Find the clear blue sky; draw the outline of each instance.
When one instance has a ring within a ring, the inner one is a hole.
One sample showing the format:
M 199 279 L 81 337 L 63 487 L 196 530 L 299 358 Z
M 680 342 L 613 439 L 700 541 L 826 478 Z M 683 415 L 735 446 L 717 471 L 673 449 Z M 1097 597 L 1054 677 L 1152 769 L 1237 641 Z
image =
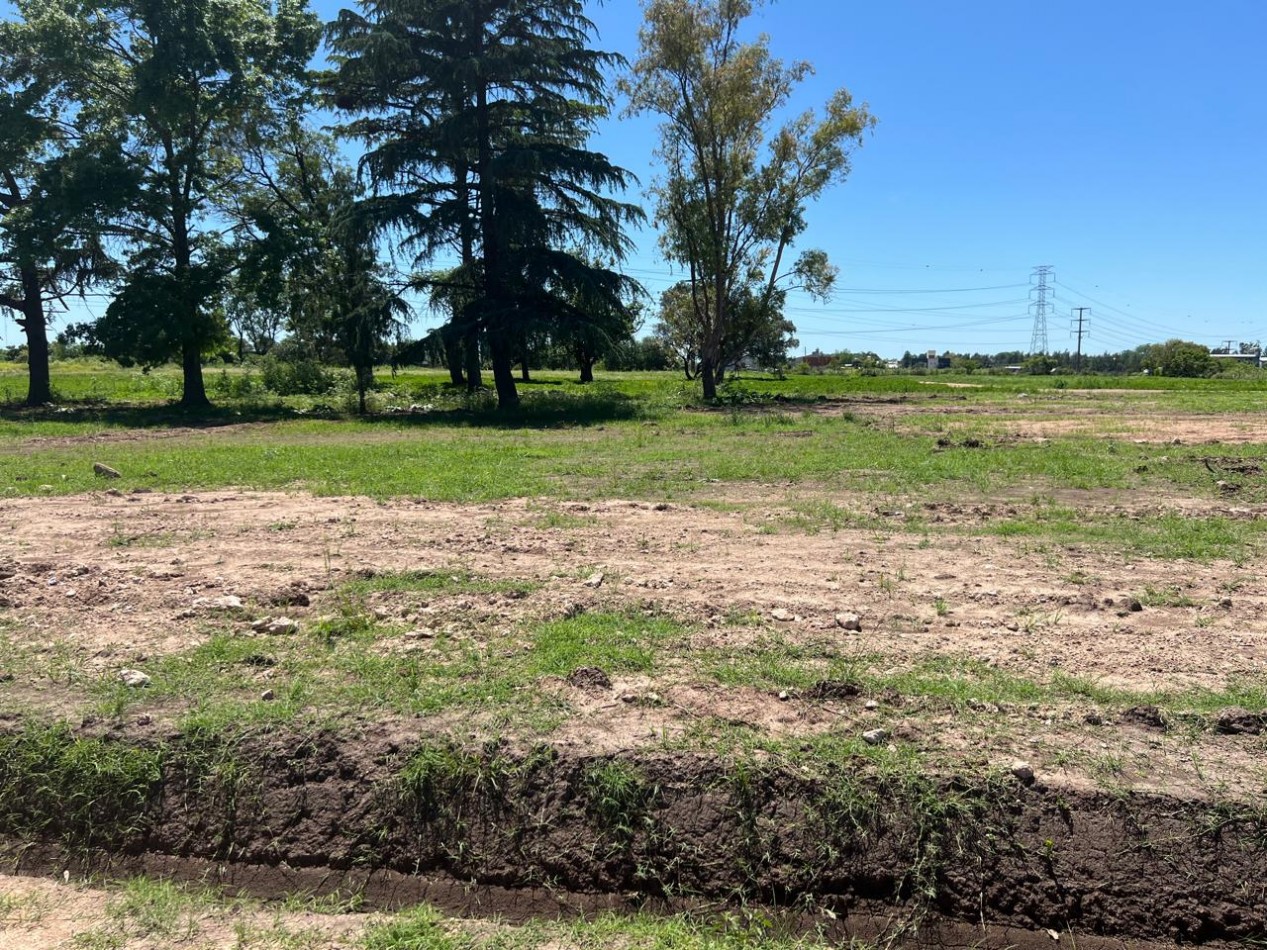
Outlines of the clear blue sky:
M 870 106 L 880 125 L 855 157 L 851 179 L 811 208 L 802 246 L 822 246 L 841 269 L 837 297 L 825 306 L 794 300 L 791 309 L 802 343 L 810 349 L 870 349 L 888 356 L 905 351 L 1029 349 L 1034 322 L 1028 307 L 1030 274 L 1036 264 L 1054 267 L 1054 310 L 1047 323 L 1051 349 L 1071 348 L 1070 307 L 1090 306 L 1089 352 L 1112 351 L 1177 335 L 1213 346 L 1227 339 L 1267 341 L 1267 4 L 1260 0 L 1210 0 L 1205 4 L 1127 0 L 973 0 L 952 5 L 941 0 L 783 0 L 756 11 L 753 26 L 769 35 L 776 55 L 813 62 L 818 72 L 798 95 L 797 109 L 815 105 L 841 85 Z M 596 145 L 648 181 L 655 123 L 624 121 L 607 123 Z M 633 56 L 640 13 L 637 3 L 620 1 L 591 7 L 604 47 Z M 648 231 L 633 266 L 649 288 L 662 288 L 671 279 Z
M 889 357 L 903 352 L 1028 350 L 1031 341 L 1030 276 L 1036 264 L 1054 267 L 1054 305 L 1048 320 L 1049 349 L 1071 349 L 1070 308 L 1090 306 L 1089 352 L 1113 351 L 1177 336 L 1214 346 L 1226 340 L 1267 342 L 1267 6 L 1264 0 L 1210 0 L 1202 5 L 1164 0 L 965 0 L 779 0 L 756 11 L 752 30 L 768 33 L 776 56 L 810 61 L 818 70 L 792 104 L 796 111 L 820 104 L 841 85 L 869 104 L 880 125 L 857 154 L 850 179 L 809 209 L 810 229 L 799 246 L 824 248 L 840 269 L 837 294 L 826 306 L 793 298 L 789 308 L 804 348 L 872 350 Z M 655 120 L 612 118 L 592 143 L 648 183 L 654 178 Z M 634 57 L 642 9 L 634 0 L 589 5 L 603 48 Z M 629 271 L 655 294 L 680 277 L 658 256 L 655 233 L 642 231 Z M 318 14 L 329 20 L 346 1 L 311 0 Z M 17 332 L 4 320 L 7 343 Z

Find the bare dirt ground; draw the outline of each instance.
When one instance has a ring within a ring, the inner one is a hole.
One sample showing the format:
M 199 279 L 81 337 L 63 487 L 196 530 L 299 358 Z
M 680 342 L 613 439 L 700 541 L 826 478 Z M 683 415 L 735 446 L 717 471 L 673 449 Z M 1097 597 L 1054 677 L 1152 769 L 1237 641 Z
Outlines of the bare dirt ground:
M 199 905 L 195 903 L 180 908 L 176 915 L 155 920 L 138 919 L 129 914 L 119 892 L 74 881 L 0 875 L 0 950 L 61 950 L 65 948 L 110 948 L 114 950 L 159 950 L 170 947 L 196 947 L 202 950 L 267 950 L 284 947 L 327 948 L 331 950 L 354 947 L 367 927 L 382 918 L 363 914 L 325 914 L 240 903 Z
M 652 599 L 687 621 L 723 631 L 735 614 L 790 612 L 776 627 L 789 635 L 836 631 L 836 613 L 858 612 L 864 631 L 852 639 L 861 651 L 882 653 L 899 663 L 938 653 L 975 658 L 1030 677 L 1058 670 L 1141 691 L 1221 686 L 1267 672 L 1267 633 L 1259 629 L 1267 584 L 1251 567 L 1135 559 L 1080 549 L 1027 553 L 1022 542 L 971 535 L 972 527 L 1017 511 L 1006 503 L 923 506 L 886 511 L 894 530 L 824 530 L 814 535 L 763 531 L 779 507 L 720 511 L 705 507 L 612 501 L 585 504 L 518 501 L 470 506 L 251 492 L 211 492 L 193 495 L 135 494 L 12 500 L 0 503 L 0 590 L 6 616 L 31 632 L 96 658 L 104 670 L 134 655 L 184 650 L 206 635 L 198 600 L 233 595 L 263 602 L 286 587 L 321 591 L 360 573 L 461 567 L 484 577 L 541 581 L 544 600 Z M 1156 501 L 1090 492 L 1079 510 L 1152 513 Z M 1130 602 L 1148 588 L 1180 593 L 1191 605 L 1132 611 Z M 918 514 L 942 528 L 963 527 L 964 533 L 903 534 L 900 523 L 907 514 Z M 1256 509 L 1192 502 L 1187 513 L 1260 516 Z M 605 575 L 601 592 L 584 583 L 597 571 Z
M 904 396 L 833 399 L 817 406 L 814 411 L 829 415 L 849 413 L 906 431 L 905 419 L 912 416 L 940 416 L 951 422 L 985 424 L 1006 438 L 1024 441 L 1046 439 L 1061 436 L 1084 436 L 1156 444 L 1219 445 L 1259 444 L 1267 441 L 1267 418 L 1194 412 L 1173 412 L 1151 398 L 1147 391 L 1106 390 L 1063 390 L 1058 396 L 1019 394 L 1007 402 L 984 405 L 954 393 L 952 385 L 938 384 L 953 390 L 933 398 Z M 971 388 L 971 384 L 957 384 L 963 388 Z
M 892 530 L 850 529 L 807 534 L 780 530 L 780 490 L 770 485 L 759 504 L 731 498 L 723 508 L 613 501 L 584 504 L 524 500 L 468 505 L 229 491 L 177 495 L 138 493 L 9 500 L 0 503 L 0 608 L 11 638 L 101 677 L 194 647 L 228 624 L 251 636 L 249 624 L 208 606 L 230 595 L 250 605 L 286 604 L 299 591 L 311 604 L 278 609 L 304 624 L 331 610 L 338 585 L 369 572 L 460 569 L 488 578 L 535 581 L 541 586 L 527 597 L 464 596 L 425 609 L 470 630 L 566 615 L 577 608 L 623 610 L 650 605 L 691 625 L 693 648 L 738 647 L 769 637 L 865 662 L 880 673 L 901 673 L 940 655 L 1042 682 L 1057 672 L 1135 691 L 1216 690 L 1261 679 L 1267 668 L 1267 581 L 1255 566 L 1131 559 L 1083 547 L 1031 550 L 1024 542 L 974 534 L 974 527 L 1016 511 L 1008 502 L 924 505 L 876 511 L 874 499 L 833 497 L 836 504 L 886 518 Z M 1195 737 L 1190 729 L 1163 730 L 1147 719 L 1107 722 L 1090 700 L 1000 708 L 982 701 L 966 714 L 889 697 L 878 703 L 815 701 L 758 689 L 701 682 L 687 666 L 656 677 L 617 677 L 610 692 L 557 681 L 552 686 L 574 711 L 553 741 L 599 752 L 653 745 L 705 722 L 743 723 L 782 736 L 882 726 L 925 750 L 1005 764 L 1018 757 L 1073 786 L 1103 780 L 1183 794 L 1259 795 L 1267 784 L 1258 732 Z M 1176 501 L 1133 494 L 1063 492 L 1063 500 L 1083 510 L 1146 516 Z M 9 697 L 52 711 L 72 699 L 41 681 L 9 683 Z M 933 533 L 903 531 L 902 522 L 914 511 L 937 526 Z M 1233 509 L 1189 500 L 1181 506 L 1191 518 Z M 383 595 L 377 608 L 396 617 L 409 609 Z M 837 616 L 856 613 L 862 631 L 843 630 Z M 1163 592 L 1162 603 L 1140 604 L 1146 591 Z M 1258 509 L 1237 508 L 1237 517 L 1260 517 Z M 431 621 L 407 612 L 405 622 Z

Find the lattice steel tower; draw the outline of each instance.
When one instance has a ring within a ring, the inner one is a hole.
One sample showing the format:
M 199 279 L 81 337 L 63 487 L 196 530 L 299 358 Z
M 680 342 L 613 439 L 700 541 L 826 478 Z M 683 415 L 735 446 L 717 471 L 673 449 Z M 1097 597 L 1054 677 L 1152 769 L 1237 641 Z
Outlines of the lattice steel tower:
M 1035 314 L 1029 355 L 1046 355 L 1048 351 L 1047 317 L 1051 307 L 1048 297 L 1049 289 L 1048 281 L 1055 269 L 1050 265 L 1036 266 L 1030 280 L 1035 283 L 1030 292 L 1031 299 L 1030 310 Z

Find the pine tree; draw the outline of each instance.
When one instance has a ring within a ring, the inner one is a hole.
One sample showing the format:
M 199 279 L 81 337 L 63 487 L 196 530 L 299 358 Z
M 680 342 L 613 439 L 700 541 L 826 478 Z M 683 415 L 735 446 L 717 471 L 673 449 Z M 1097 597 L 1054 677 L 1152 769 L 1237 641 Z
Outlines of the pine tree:
M 589 264 L 575 249 L 618 262 L 629 248 L 623 225 L 641 218 L 641 209 L 609 197 L 629 184 L 630 175 L 584 145 L 596 121 L 609 107 L 603 72 L 621 59 L 587 46 L 594 29 L 577 0 L 363 0 L 359 12 L 343 11 L 329 31 L 335 67 L 325 79 L 334 106 L 355 117 L 340 132 L 366 144 L 362 165 L 375 193 L 365 204 L 366 218 L 381 232 L 396 232 L 420 265 L 445 248 L 461 254 L 461 273 L 476 282 L 461 321 L 462 332 L 485 332 L 500 408 L 514 408 L 519 402 L 512 371 L 518 344 L 533 326 L 562 315 L 581 317 L 568 301 L 582 296 L 619 305 L 631 282 L 609 268 Z

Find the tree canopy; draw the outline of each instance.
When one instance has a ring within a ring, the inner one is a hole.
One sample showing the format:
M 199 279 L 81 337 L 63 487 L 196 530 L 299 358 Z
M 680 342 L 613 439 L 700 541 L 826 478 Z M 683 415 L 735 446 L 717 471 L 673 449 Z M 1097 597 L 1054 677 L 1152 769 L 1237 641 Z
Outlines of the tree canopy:
M 784 63 L 771 54 L 767 36 L 741 40 L 742 29 L 754 6 L 749 0 L 649 0 L 640 37 L 640 53 L 622 87 L 630 97 L 629 112 L 661 116 L 659 158 L 665 171 L 653 188 L 664 256 L 688 267 L 691 317 L 698 342 L 699 373 L 707 399 L 715 396 L 717 377 L 727 362 L 726 341 L 744 310 L 774 321 L 781 309 L 780 290 L 794 284 L 817 298 L 829 294 L 836 272 L 821 251 L 808 251 L 791 263 L 785 259 L 806 227 L 805 205 L 849 174 L 849 153 L 876 123 L 865 106 L 855 106 L 847 90 L 839 90 L 827 101 L 821 119 L 811 110 L 793 117 L 770 136 L 769 124 L 788 105 L 797 86 L 812 70 L 808 62 Z
M 619 262 L 630 247 L 623 226 L 640 218 L 640 208 L 609 196 L 630 184 L 631 176 L 585 145 L 594 123 L 610 107 L 603 72 L 620 58 L 588 47 L 594 29 L 577 0 L 363 0 L 359 12 L 344 10 L 329 30 L 334 67 L 324 81 L 332 104 L 350 117 L 339 134 L 362 141 L 367 148 L 360 164 L 373 189 L 364 204 L 365 220 L 379 233 L 395 233 L 420 267 L 443 248 L 459 252 L 462 265 L 446 279 L 468 282 L 450 297 L 466 301 L 451 321 L 460 334 L 483 333 L 488 342 L 499 406 L 512 409 L 519 401 L 512 370 L 517 343 L 534 327 L 557 318 L 588 319 L 573 301 L 580 298 L 619 308 L 632 282 L 611 268 L 591 264 L 576 249 Z

